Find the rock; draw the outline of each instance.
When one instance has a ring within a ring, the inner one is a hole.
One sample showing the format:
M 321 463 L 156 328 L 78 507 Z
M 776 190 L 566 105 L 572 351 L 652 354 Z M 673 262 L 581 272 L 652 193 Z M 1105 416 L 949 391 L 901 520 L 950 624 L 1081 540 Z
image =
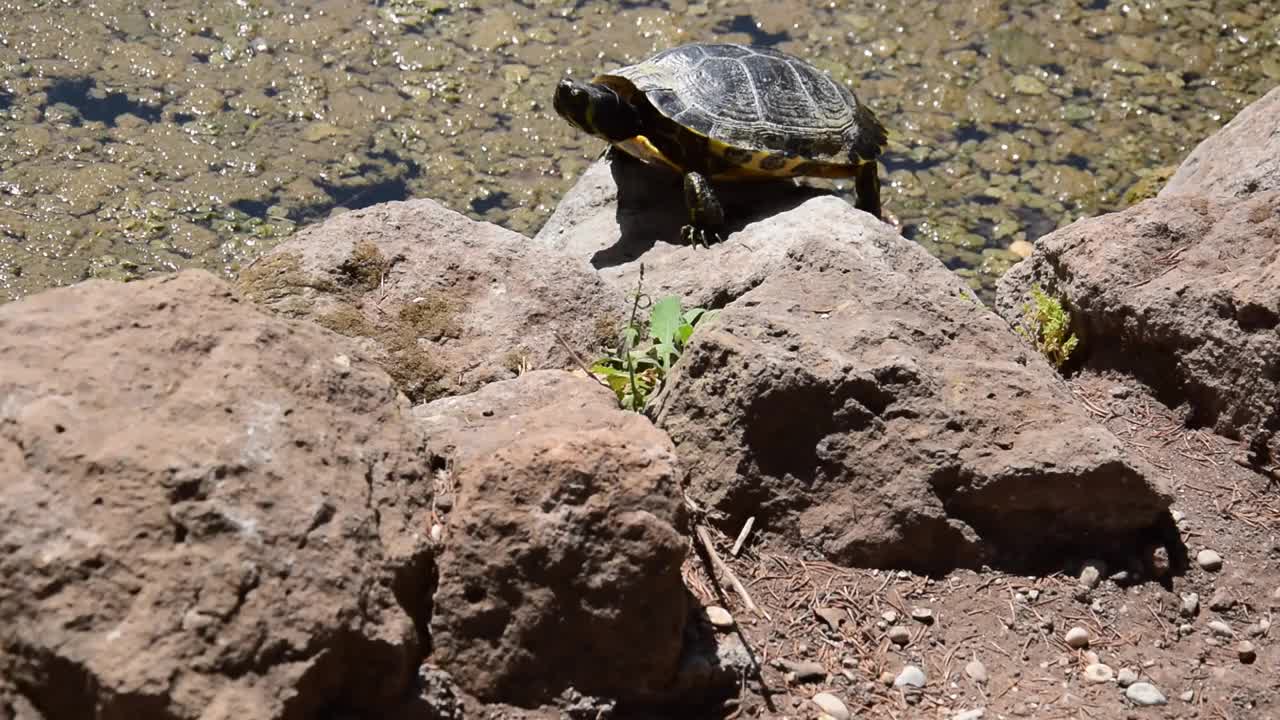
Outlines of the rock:
M 1217 552 L 1205 548 L 1197 553 L 1197 563 L 1204 571 L 1215 572 L 1220 570 L 1223 564 L 1223 560 Z
M 381 717 L 410 696 L 423 655 L 432 551 L 426 532 L 433 490 L 427 454 L 389 377 L 342 336 L 260 312 L 212 274 L 190 271 L 128 284 L 92 281 L 39 294 L 0 307 L 0 563 L 0 673 L 51 717 L 316 717 L 338 705 L 364 716 Z
M 1114 672 L 1111 667 L 1105 664 L 1095 662 L 1086 666 L 1084 673 L 1085 678 L 1094 683 L 1103 683 L 1112 681 L 1114 678 Z
M 967 676 L 976 682 L 982 684 L 987 684 L 989 676 L 983 663 L 975 658 L 965 665 L 964 670 Z
M 1188 690 L 1180 693 L 1179 698 L 1181 701 L 1190 703 L 1194 700 L 1195 696 L 1195 690 Z
M 1209 602 L 1209 608 L 1214 611 L 1219 612 L 1223 612 L 1231 610 L 1235 606 L 1236 601 L 1227 588 L 1221 587 L 1215 590 Z
M 1234 633 L 1228 624 L 1219 620 L 1214 620 L 1209 622 L 1207 626 L 1210 631 L 1216 635 L 1223 637 L 1230 637 L 1234 635 Z
M 356 340 L 381 363 L 414 403 L 471 391 L 491 381 L 514 378 L 521 368 L 570 368 L 576 365 L 560 339 L 587 358 L 618 332 L 627 309 L 623 295 L 607 287 L 593 272 L 518 234 L 487 223 L 475 222 L 428 199 L 386 203 L 340 215 L 296 234 L 244 268 L 236 282 L 250 298 L 286 316 L 307 318 Z
M 1038 239 L 1034 255 L 1010 270 L 999 280 L 997 310 L 1012 323 L 1022 323 L 1023 305 L 1035 284 L 1061 300 L 1070 312 L 1073 330 L 1081 339 L 1074 360 L 1101 371 L 1128 373 L 1151 388 L 1167 405 L 1189 404 L 1191 422 L 1248 443 L 1251 461 L 1265 465 L 1280 454 L 1280 343 L 1280 288 L 1268 259 L 1280 252 L 1280 191 L 1256 194 L 1247 200 L 1185 195 L 1154 198 L 1120 212 L 1083 220 Z
M 927 625 L 933 624 L 934 620 L 934 615 L 931 609 L 925 608 L 916 608 L 911 611 L 912 618 L 918 622 Z
M 1167 699 L 1155 686 L 1145 682 L 1136 682 L 1126 688 L 1125 695 L 1130 701 L 1139 706 L 1155 706 L 1167 704 Z
M 898 619 L 898 613 L 894 610 L 890 609 L 885 611 L 881 614 L 881 618 L 887 623 L 896 623 Z
M 1253 643 L 1247 640 L 1241 640 L 1237 646 L 1237 652 L 1240 662 L 1247 664 L 1251 664 L 1257 659 L 1256 649 Z
M 1121 687 L 1126 688 L 1137 682 L 1139 676 L 1137 671 L 1131 668 L 1126 667 L 1119 670 L 1117 674 L 1117 684 Z
M 894 680 L 893 687 L 923 688 L 926 684 L 927 680 L 925 673 L 921 668 L 913 665 L 906 665 Z
M 879 679 L 884 686 L 889 687 L 894 685 L 896 677 L 891 671 L 883 671 L 881 674 Z
M 831 693 L 823 692 L 815 695 L 812 700 L 819 708 L 834 720 L 848 720 L 851 716 L 850 712 L 844 703 L 837 697 Z
M 463 688 L 481 699 L 528 705 L 549 701 L 567 688 L 624 701 L 641 701 L 664 693 L 679 665 L 688 602 L 680 571 L 688 543 L 682 534 L 684 506 L 677 483 L 680 473 L 671 444 L 644 416 L 620 410 L 612 393 L 589 379 L 550 369 L 492 384 L 469 396 L 442 399 L 414 410 L 429 442 L 445 451 L 456 487 L 456 506 L 448 518 L 447 543 L 439 562 L 439 582 L 431 624 L 434 662 L 453 673 Z
M 1162 578 L 1168 575 L 1171 570 L 1171 560 L 1168 549 L 1164 545 L 1148 546 L 1147 553 L 1147 564 L 1155 578 Z
M 733 627 L 734 623 L 733 617 L 726 609 L 716 606 L 709 606 L 704 609 L 707 618 L 711 625 L 719 629 L 728 629 Z
M 823 681 L 827 676 L 826 668 L 820 663 L 812 661 L 794 661 L 782 659 L 778 662 L 786 672 L 788 682 L 795 684 L 819 682 Z
M 1176 510 L 1171 510 L 1171 517 L 1175 524 L 1181 524 L 1185 519 L 1185 515 L 1182 511 L 1174 509 Z
M 1078 579 L 1079 585 L 1088 590 L 1096 588 L 1101 578 L 1106 572 L 1106 564 L 1098 560 L 1091 560 L 1085 564 Z
M 1253 623 L 1245 627 L 1244 634 L 1249 637 L 1256 638 L 1266 634 L 1267 630 L 1263 623 Z
M 951 715 L 951 720 L 981 720 L 985 714 L 985 708 L 976 708 Z
M 1086 629 L 1077 626 L 1069 629 L 1064 636 L 1064 640 L 1068 646 L 1074 649 L 1082 649 L 1088 647 L 1090 640 L 1090 634 Z
M 697 331 L 657 402 L 657 424 L 670 434 L 689 470 L 689 496 L 723 515 L 722 526 L 737 529 L 750 516 L 791 547 L 818 549 L 834 563 L 929 570 L 980 563 L 995 551 L 1127 536 L 1158 521 L 1171 499 L 1165 481 L 1086 414 L 1044 360 L 1027 352 L 1020 339 L 970 296 L 959 280 L 924 250 L 836 198 L 816 198 L 791 211 L 751 225 L 735 236 L 738 242 L 761 247 L 777 243 L 788 247 L 787 262 Z
M 830 607 L 819 607 L 814 610 L 815 613 L 830 630 L 838 632 L 841 626 L 848 618 L 846 611 Z
M 1180 610 L 1181 614 L 1185 617 L 1193 617 L 1198 614 L 1199 606 L 1199 596 L 1195 593 L 1189 593 L 1182 596 L 1182 602 Z
M 1280 135 L 1276 118 L 1280 116 L 1280 86 L 1245 108 L 1223 128 L 1199 144 L 1188 156 L 1160 193 L 1160 197 L 1186 193 L 1202 193 L 1244 197 L 1258 193 L 1280 189 Z
M 602 159 L 592 165 L 565 196 L 536 236 L 533 243 L 573 257 L 584 271 L 596 273 L 622 295 L 635 291 L 641 263 L 644 267 L 644 290 L 654 298 L 674 293 L 682 298 L 686 307 L 719 307 L 737 298 L 789 264 L 788 255 L 798 237 L 763 236 L 757 231 L 741 229 L 748 222 L 793 208 L 823 191 L 780 183 L 744 183 L 724 185 L 720 194 L 730 226 L 726 240 L 706 248 L 694 248 L 680 241 L 680 228 L 687 223 L 681 179 L 675 174 L 651 168 L 619 153 L 616 160 Z M 705 272 L 709 266 L 722 269 L 716 273 Z
M 887 636 L 891 642 L 899 646 L 906 646 L 910 641 L 911 637 L 910 632 L 906 627 L 900 626 L 894 626 L 888 629 Z

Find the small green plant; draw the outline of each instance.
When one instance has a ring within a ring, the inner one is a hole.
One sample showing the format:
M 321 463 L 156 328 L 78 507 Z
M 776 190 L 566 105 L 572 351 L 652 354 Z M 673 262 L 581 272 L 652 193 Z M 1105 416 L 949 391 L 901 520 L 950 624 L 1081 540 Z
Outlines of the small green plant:
M 1070 315 L 1063 307 L 1060 300 L 1045 293 L 1039 285 L 1033 285 L 1030 290 L 1031 301 L 1023 305 L 1024 323 L 1017 330 L 1057 367 L 1062 367 L 1078 344 L 1079 338 L 1071 332 Z
M 697 324 L 713 317 L 717 311 L 698 308 L 684 310 L 678 297 L 669 295 L 653 303 L 650 309 L 646 332 L 637 316 L 643 302 L 647 299 L 638 286 L 635 293 L 630 318 L 627 325 L 623 328 L 618 346 L 593 364 L 590 370 L 613 389 L 624 409 L 641 411 L 651 396 L 660 390 L 667 375 L 682 353 Z

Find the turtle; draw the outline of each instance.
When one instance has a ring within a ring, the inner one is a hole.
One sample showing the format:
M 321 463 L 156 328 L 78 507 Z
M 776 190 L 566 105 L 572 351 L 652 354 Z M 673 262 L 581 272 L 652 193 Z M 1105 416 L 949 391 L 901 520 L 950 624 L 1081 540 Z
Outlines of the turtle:
M 710 181 L 761 180 L 796 177 L 855 178 L 856 207 L 880 218 L 881 206 L 877 159 L 887 144 L 887 131 L 872 111 L 847 88 L 805 60 L 772 48 L 724 43 L 694 43 L 667 49 L 641 62 L 598 75 L 587 83 L 566 78 L 557 83 L 553 107 L 570 125 L 605 140 L 628 155 L 681 174 L 689 223 L 681 229 L 682 240 L 698 245 L 719 237 L 725 214 Z

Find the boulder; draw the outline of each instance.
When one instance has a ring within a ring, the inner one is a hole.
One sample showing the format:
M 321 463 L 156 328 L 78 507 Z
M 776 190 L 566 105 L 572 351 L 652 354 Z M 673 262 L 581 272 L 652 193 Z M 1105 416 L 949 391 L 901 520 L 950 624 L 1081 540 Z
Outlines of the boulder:
M 432 620 L 433 662 L 453 675 L 464 689 L 482 699 L 531 706 L 548 702 L 567 690 L 625 700 L 656 700 L 676 682 L 689 603 L 680 572 L 688 544 L 680 532 L 684 522 L 677 461 L 670 441 L 642 415 L 619 410 L 614 394 L 588 378 L 560 371 L 533 371 L 513 380 L 494 383 L 471 395 L 440 400 L 414 409 L 432 446 L 445 450 L 450 468 L 443 483 L 457 496 L 445 527 Z
M 1016 323 L 1031 286 L 1037 284 L 1063 299 L 1082 342 L 1077 355 L 1090 367 L 1123 371 L 1143 381 L 1169 406 L 1188 405 L 1190 422 L 1251 443 L 1256 462 L 1275 462 L 1280 456 L 1280 193 L 1259 192 L 1244 200 L 1196 195 L 1163 195 L 1118 213 L 1082 220 L 1040 239 L 1032 257 L 1015 267 L 999 281 L 999 312 Z
M 208 273 L 192 271 L 132 284 L 93 281 L 28 297 L 0 308 L 0 618 L 0 673 L 22 698 L 7 704 L 21 717 L 76 718 L 304 718 L 341 709 L 376 718 L 413 692 L 429 607 L 431 549 L 425 533 L 431 493 L 423 443 L 412 427 L 408 407 L 385 373 L 331 332 L 264 314 Z
M 1222 129 L 1199 144 L 1187 157 L 1160 193 L 1160 198 L 1191 193 L 1246 197 L 1255 193 L 1280 190 L 1280 86 L 1245 108 Z
M 739 234 L 745 244 L 787 246 L 786 263 L 696 331 L 657 402 L 657 424 L 671 435 L 688 476 L 688 495 L 718 516 L 726 532 L 736 533 L 746 518 L 798 550 L 811 549 L 840 564 L 935 570 L 1002 559 L 1056 545 L 1105 545 L 1157 524 L 1172 498 L 1161 479 L 1084 412 L 1053 369 L 926 251 L 839 199 L 813 198 L 794 210 L 751 225 Z
M 592 271 L 530 242 L 527 238 L 492 224 L 473 221 L 429 199 L 382 204 L 341 215 L 298 233 L 244 269 L 237 282 L 247 296 L 286 316 L 309 318 L 330 329 L 356 339 L 382 365 L 414 403 L 471 391 L 494 380 L 511 378 L 524 369 L 572 367 L 576 362 L 566 345 L 585 358 L 616 333 L 623 317 L 623 296 L 607 288 Z
M 754 287 L 783 265 L 788 247 L 783 239 L 771 238 L 768 243 L 753 242 L 740 232 L 752 222 L 793 208 L 824 191 L 784 181 L 761 183 L 727 183 L 717 187 L 727 213 L 726 241 L 707 247 L 694 247 L 681 242 L 680 229 L 687 221 L 680 176 L 651 167 L 618 153 L 595 162 L 568 193 L 535 237 L 535 242 L 571 256 L 623 294 L 634 293 L 644 268 L 643 291 L 655 298 L 672 294 L 682 297 L 687 307 L 721 307 Z

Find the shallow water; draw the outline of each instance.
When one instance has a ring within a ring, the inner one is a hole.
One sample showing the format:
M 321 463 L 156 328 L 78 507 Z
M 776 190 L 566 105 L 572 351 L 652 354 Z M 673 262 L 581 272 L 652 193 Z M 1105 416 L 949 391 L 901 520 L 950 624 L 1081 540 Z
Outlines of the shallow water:
M 597 2 L 390 0 L 378 3 L 192 0 L 64 2 L 0 0 L 0 301 L 89 277 L 129 278 L 185 266 L 228 273 L 292 231 L 338 210 L 409 197 L 431 197 L 468 214 L 531 235 L 603 145 L 572 130 L 551 109 L 550 92 L 561 75 L 587 76 L 683 42 L 713 40 L 767 44 L 801 55 L 847 82 L 892 131 L 892 143 L 884 164 L 885 206 L 914 238 L 979 287 L 988 287 L 1032 239 L 1075 218 L 1119 207 L 1129 189 L 1154 169 L 1177 163 L 1196 143 L 1280 81 L 1280 18 L 1271 2 L 849 2 Z

